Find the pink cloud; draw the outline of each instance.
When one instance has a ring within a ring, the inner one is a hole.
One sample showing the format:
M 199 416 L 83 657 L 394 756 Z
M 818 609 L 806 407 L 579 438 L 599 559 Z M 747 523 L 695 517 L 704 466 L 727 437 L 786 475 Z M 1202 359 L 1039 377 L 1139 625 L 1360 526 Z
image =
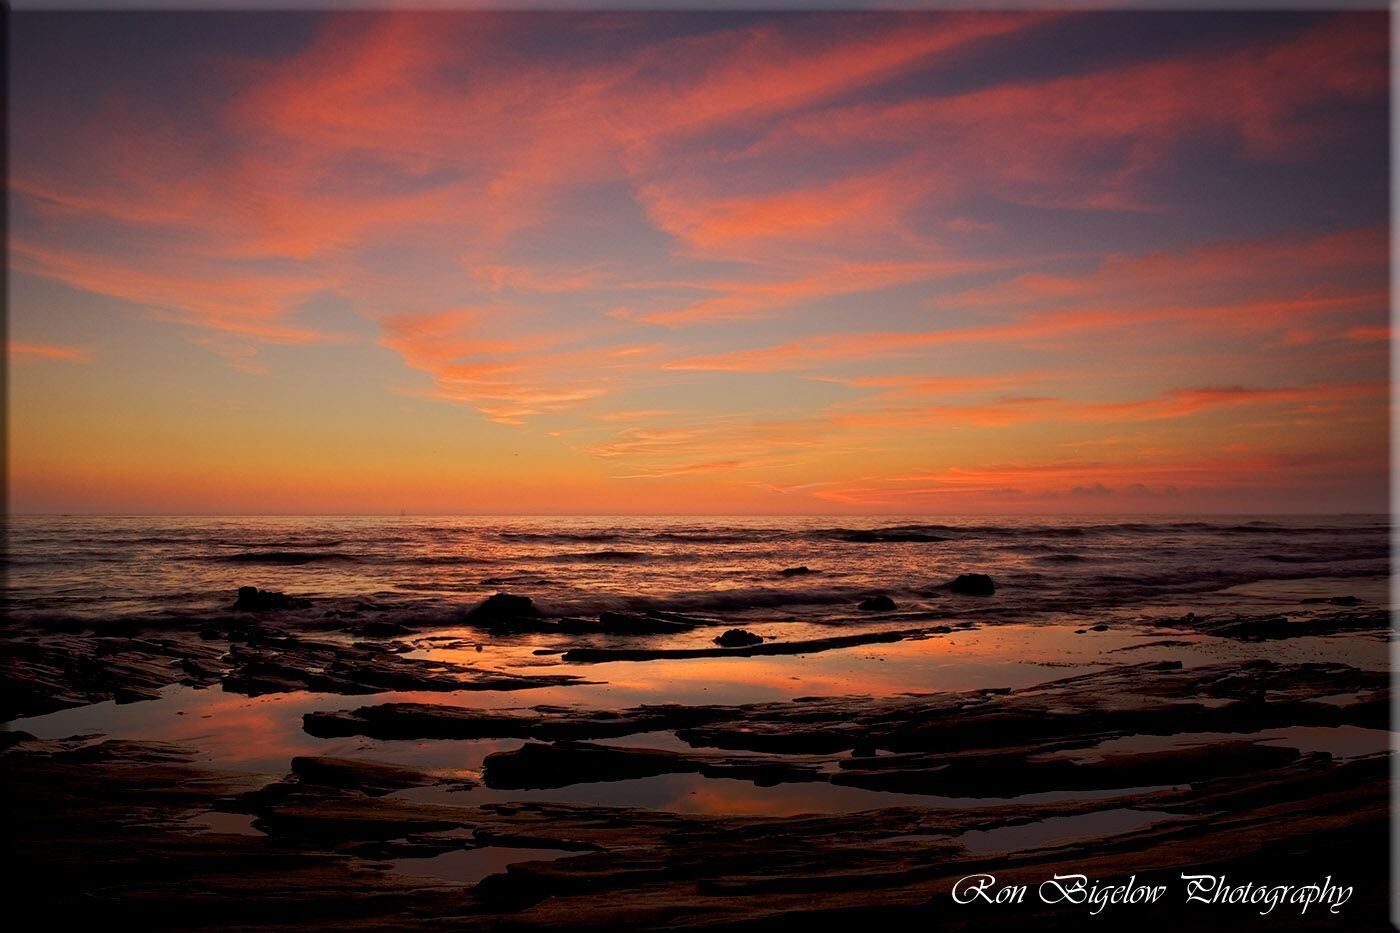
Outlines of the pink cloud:
M 11 362 L 21 362 L 43 360 L 70 363 L 86 363 L 92 358 L 91 348 L 37 344 L 11 341 L 7 346 L 7 352 Z

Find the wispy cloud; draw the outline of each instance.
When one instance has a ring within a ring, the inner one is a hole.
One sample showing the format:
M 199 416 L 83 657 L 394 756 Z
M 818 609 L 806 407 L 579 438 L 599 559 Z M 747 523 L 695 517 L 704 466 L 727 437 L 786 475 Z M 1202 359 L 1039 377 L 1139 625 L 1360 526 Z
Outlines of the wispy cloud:
M 17 342 L 10 342 L 6 348 L 11 362 L 44 361 L 54 361 L 68 363 L 86 363 L 92 358 L 92 349 L 85 347 L 59 346 Z

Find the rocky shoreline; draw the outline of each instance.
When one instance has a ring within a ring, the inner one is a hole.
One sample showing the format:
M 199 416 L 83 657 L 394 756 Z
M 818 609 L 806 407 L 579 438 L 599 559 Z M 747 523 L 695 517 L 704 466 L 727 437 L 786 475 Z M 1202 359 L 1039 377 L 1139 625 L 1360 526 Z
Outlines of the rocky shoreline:
M 782 929 L 843 920 L 964 927 L 1077 926 L 1083 915 L 1028 904 L 1006 913 L 954 908 L 947 895 L 956 878 L 991 869 L 1003 880 L 1042 878 L 1064 864 L 1105 877 L 1200 870 L 1345 875 L 1360 893 L 1347 912 L 1348 929 L 1384 922 L 1386 867 L 1368 853 L 1382 852 L 1388 825 L 1388 754 L 1334 755 L 1278 739 L 1292 729 L 1389 729 L 1389 676 L 1336 661 L 1121 662 L 1030 686 L 874 696 L 813 696 L 761 703 L 666 703 L 608 708 L 554 703 L 477 707 L 449 693 L 584 687 L 596 663 L 763 658 L 943 637 L 970 624 L 910 626 L 895 614 L 860 631 L 821 638 L 786 638 L 764 631 L 731 647 L 713 643 L 728 623 L 721 617 L 613 613 L 593 619 L 548 618 L 523 597 L 488 600 L 462 616 L 468 635 L 440 636 L 372 618 L 331 616 L 295 596 L 239 594 L 244 607 L 184 628 L 4 625 L 0 698 L 7 719 L 108 700 L 138 703 L 174 684 L 252 697 L 301 692 L 350 696 L 403 691 L 444 695 L 443 702 L 386 702 L 309 711 L 302 719 L 307 736 L 395 743 L 499 740 L 479 771 L 427 769 L 357 757 L 296 755 L 279 775 L 217 769 L 179 745 L 88 736 L 40 740 L 13 723 L 1 753 L 21 884 L 63 918 L 184 928 L 420 929 L 456 923 L 501 930 L 572 928 Z M 770 787 L 837 786 L 910 799 L 911 805 L 801 816 L 725 816 L 546 802 L 447 803 L 442 795 L 479 787 L 514 793 L 666 776 L 691 775 Z M 1128 621 L 1146 646 L 1165 651 L 1203 637 L 1237 642 L 1299 637 L 1389 638 L 1389 613 L 1351 601 L 1328 600 L 1283 616 L 1159 616 Z M 458 854 L 502 861 L 473 882 L 433 880 L 400 869 L 404 864 Z M 508 671 L 470 662 L 475 647 L 510 643 L 527 666 Z M 1133 921 L 1167 927 L 1182 917 L 1173 907 Z M 992 832 L 1014 834 L 991 854 L 977 839 Z M 1241 910 L 1220 917 L 1235 926 L 1262 922 Z M 1037 842 L 1037 831 L 1071 826 L 1057 841 Z M 1136 822 L 1127 831 L 1094 822 L 1126 816 Z

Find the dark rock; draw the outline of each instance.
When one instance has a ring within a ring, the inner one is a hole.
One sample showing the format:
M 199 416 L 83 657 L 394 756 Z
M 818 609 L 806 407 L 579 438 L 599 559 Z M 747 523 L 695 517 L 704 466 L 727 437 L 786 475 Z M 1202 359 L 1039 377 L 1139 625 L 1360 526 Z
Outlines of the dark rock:
M 297 610 L 309 608 L 311 604 L 310 600 L 289 596 L 280 592 L 260 590 L 253 586 L 239 587 L 237 599 L 231 608 L 237 611 L 259 612 L 289 610 Z
M 308 734 L 321 738 L 360 736 L 390 740 L 415 739 L 487 739 L 514 738 L 544 740 L 569 740 L 615 738 L 645 732 L 667 731 L 708 724 L 731 714 L 722 708 L 666 704 L 615 710 L 590 710 L 573 707 L 537 707 L 530 709 L 493 709 L 417 703 L 389 703 L 349 710 L 305 713 L 302 726 Z
M 684 753 L 648 748 L 632 748 L 581 742 L 558 742 L 554 744 L 528 743 L 515 750 L 492 753 L 484 758 L 483 777 L 487 787 L 512 790 L 560 788 L 574 784 L 628 780 L 678 773 L 698 773 L 707 777 L 749 780 L 760 786 L 773 786 L 786 782 L 822 781 L 826 778 L 813 763 L 784 756 L 732 756 L 707 753 Z
M 739 647 L 693 648 L 604 648 L 582 647 L 568 649 L 561 659 L 568 662 L 595 663 L 617 661 L 641 661 L 714 657 L 790 655 L 805 654 L 869 644 L 896 642 L 908 638 L 924 637 L 936 630 L 927 628 L 905 630 L 865 632 L 855 634 L 794 641 L 770 642 Z
M 187 639 L 94 637 L 47 632 L 40 635 L 0 639 L 0 722 L 105 700 L 132 702 L 158 697 L 160 689 L 178 682 L 202 686 L 213 682 L 224 667 L 224 647 L 191 637 Z
M 1310 617 L 1291 618 L 1284 616 L 1240 616 L 1222 619 L 1198 620 L 1194 629 L 1213 636 L 1246 640 L 1282 639 L 1307 636 L 1326 636 L 1352 632 L 1393 630 L 1393 620 L 1389 612 L 1381 610 L 1354 612 L 1338 612 Z
M 1265 663 L 1192 669 L 1140 666 L 1091 673 L 989 699 L 984 692 L 766 703 L 712 712 L 733 727 L 691 736 L 771 748 L 760 757 L 690 748 L 677 753 L 599 746 L 526 752 L 514 770 L 527 782 L 623 772 L 676 771 L 759 781 L 829 780 L 839 786 L 985 798 L 976 806 L 891 805 L 865 811 L 743 816 L 529 800 L 448 805 L 368 792 L 440 775 L 346 767 L 324 760 L 273 786 L 255 772 L 214 772 L 164 746 L 21 740 L 0 755 L 7 785 L 6 841 L 16 855 L 13 887 L 65 919 L 160 928 L 190 925 L 190 917 L 228 928 L 427 929 L 468 922 L 481 931 L 590 929 L 795 929 L 853 920 L 901 929 L 939 922 L 951 880 L 989 869 L 989 855 L 968 849 L 966 834 L 1125 807 L 1157 815 L 1151 825 L 1123 833 L 1086 819 L 1082 839 L 1022 844 L 1003 855 L 1009 880 L 1044 879 L 1071 863 L 1099 873 L 1127 864 L 1164 879 L 1200 869 L 1206 851 L 1212 871 L 1237 878 L 1344 876 L 1357 892 L 1343 913 L 1347 929 L 1389 929 L 1384 850 L 1390 832 L 1390 763 L 1383 754 L 1341 760 L 1239 741 L 1129 754 L 1085 745 L 1128 735 L 1215 731 L 1242 733 L 1292 726 L 1388 721 L 1388 675 L 1327 664 L 1276 666 Z M 427 857 L 454 849 L 492 846 L 538 849 L 541 861 L 517 861 L 474 885 L 431 883 L 396 871 L 370 871 L 365 859 Z M 1000 923 L 990 911 L 952 925 L 960 929 L 1069 929 L 1085 925 L 1064 905 L 1027 906 Z M 208 811 L 253 816 L 258 835 L 207 832 L 187 818 Z M 832 755 L 868 742 L 880 750 L 875 757 L 801 758 L 804 734 Z M 603 725 L 606 711 L 548 706 L 535 715 L 563 726 L 583 715 Z M 659 727 L 655 707 L 636 709 L 638 731 L 675 728 L 676 707 Z M 1051 789 L 1113 789 L 1081 799 L 1028 799 Z M 1184 914 L 1170 909 L 1162 922 L 1136 914 L 1143 929 L 1167 929 Z M 489 771 L 508 782 L 512 762 L 496 759 Z M 1369 696 L 1339 708 L 1332 699 L 1359 691 Z M 452 715 L 492 713 L 445 705 Z M 550 850 L 581 854 L 546 862 Z
M 666 634 L 688 631 L 698 623 L 663 617 L 606 611 L 599 614 L 597 622 L 568 618 L 559 620 L 558 626 L 561 631 L 570 634 L 584 634 L 595 633 L 633 635 Z
M 1091 631 L 1098 632 L 1103 632 L 1109 630 L 1109 625 L 1101 623 L 1095 625 L 1091 627 Z
M 492 625 L 519 620 L 533 620 L 541 618 L 541 614 L 529 597 L 496 592 L 466 614 L 466 620 L 471 623 Z
M 780 571 L 780 575 L 786 577 L 808 575 L 815 573 L 811 569 L 804 565 L 801 566 L 786 568 Z
M 951 582 L 948 587 L 952 592 L 964 595 L 979 596 L 989 596 L 994 594 L 995 586 L 992 578 L 984 574 L 962 574 Z
M 893 600 L 886 595 L 881 594 L 864 599 L 858 606 L 859 609 L 865 611 L 894 611 L 897 607 Z
M 402 642 L 390 641 L 360 642 L 352 642 L 352 646 L 355 650 L 373 653 L 406 654 L 414 650 L 413 646 Z
M 762 644 L 765 639 L 743 629 L 730 629 L 714 639 L 715 643 L 724 647 L 747 647 Z
M 388 621 L 369 621 L 349 627 L 346 631 L 361 637 L 376 638 L 388 638 L 418 633 L 417 630 L 408 627 L 396 622 Z
M 228 657 L 234 668 L 222 681 L 223 690 L 253 696 L 302 690 L 353 695 L 393 690 L 406 691 L 509 690 L 568 685 L 579 679 L 563 675 L 528 675 L 489 670 L 424 658 L 406 658 L 382 645 L 320 643 L 280 637 L 246 645 L 230 645 Z
M 440 738 L 471 739 L 511 737 L 544 741 L 603 739 L 670 730 L 691 747 L 770 753 L 831 754 L 882 751 L 856 770 L 885 766 L 904 771 L 936 770 L 979 749 L 989 757 L 975 763 L 990 776 L 992 760 L 1057 748 L 1083 747 L 1087 742 L 1189 727 L 1192 731 L 1245 733 L 1296 725 L 1370 725 L 1387 721 L 1389 675 L 1335 664 L 1278 665 L 1267 660 L 1187 668 L 1175 661 L 1118 666 L 1014 691 L 1003 688 L 885 697 L 815 697 L 736 706 L 642 706 L 612 710 L 540 705 L 529 709 L 484 709 L 451 705 L 385 704 L 348 711 L 307 713 L 303 719 L 305 731 L 319 737 L 365 736 L 384 739 Z M 929 756 L 917 763 L 889 757 L 899 754 Z M 1341 703 L 1316 701 L 1345 694 L 1355 698 Z M 1002 776 L 1014 782 L 1014 767 Z
M 440 778 L 417 770 L 387 763 L 328 757 L 297 756 L 291 760 L 291 770 L 300 783 L 360 792 L 372 796 L 381 796 L 395 791 L 441 782 Z M 454 783 L 469 784 L 458 779 L 453 779 Z

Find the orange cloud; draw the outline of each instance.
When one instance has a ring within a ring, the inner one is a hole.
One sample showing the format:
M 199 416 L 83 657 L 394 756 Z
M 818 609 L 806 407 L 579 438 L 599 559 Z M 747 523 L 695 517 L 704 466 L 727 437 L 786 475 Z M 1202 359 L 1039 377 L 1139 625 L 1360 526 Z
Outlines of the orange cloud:
M 636 315 L 637 320 L 671 327 L 718 321 L 751 319 L 804 302 L 857 294 L 945 275 L 964 274 L 994 267 L 1001 263 L 963 261 L 908 263 L 901 262 L 837 264 L 799 278 L 773 282 L 724 282 L 696 283 L 697 288 L 722 293 L 716 297 L 682 308 Z
M 92 354 L 91 349 L 82 347 L 55 346 L 16 342 L 8 342 L 7 349 L 9 359 L 13 362 L 21 362 L 35 360 L 43 360 L 80 363 L 90 361 Z
M 569 409 L 611 393 L 619 378 L 654 366 L 655 348 L 646 345 L 587 347 L 577 345 L 587 336 L 579 333 L 538 334 L 518 339 L 488 337 L 484 334 L 512 316 L 511 308 L 467 308 L 420 314 L 389 315 L 380 321 L 385 332 L 381 344 L 400 353 L 410 367 L 429 374 L 434 381 L 433 397 L 470 404 L 491 420 L 507 424 L 519 424 L 530 417 Z
M 666 365 L 679 370 L 757 372 L 804 370 L 836 362 L 913 355 L 928 347 L 974 343 L 1025 344 L 1083 332 L 1104 333 L 1148 326 L 1170 325 L 1176 337 L 1197 328 L 1224 335 L 1261 334 L 1284 330 L 1304 320 L 1355 313 L 1382 314 L 1390 301 L 1384 282 L 1385 239 L 1383 232 L 1370 227 L 1307 239 L 1289 237 L 1244 243 L 1228 242 L 1142 257 L 1108 256 L 1094 271 L 1078 276 L 1030 274 L 937 300 L 937 307 L 958 310 L 965 318 L 1019 309 L 1020 317 L 1011 321 L 926 331 L 872 332 L 814 335 L 775 345 L 674 360 Z
M 73 286 L 129 300 L 182 323 L 195 323 L 217 330 L 253 337 L 275 343 L 303 343 L 327 339 L 329 335 L 285 321 L 295 308 L 324 288 L 324 282 L 308 277 L 257 273 L 205 272 L 188 269 L 165 271 L 137 268 L 110 258 L 59 248 L 48 248 L 20 239 L 10 239 L 10 261 L 12 269 L 61 281 Z
M 963 507 L 1040 507 L 1061 500 L 1082 511 L 1090 498 L 1098 503 L 1091 510 L 1135 511 L 1143 508 L 1144 500 L 1193 498 L 1198 503 L 1208 494 L 1229 495 L 1223 504 L 1263 501 L 1280 490 L 1303 488 L 1320 480 L 1331 483 L 1369 474 L 1382 464 L 1378 459 L 1344 454 L 1301 457 L 1279 454 L 1244 456 L 1192 456 L 1178 459 L 1136 460 L 1062 460 L 948 468 L 841 484 L 812 493 L 815 497 L 848 506 L 875 508 L 897 506 L 910 510 L 933 509 L 948 511 Z

